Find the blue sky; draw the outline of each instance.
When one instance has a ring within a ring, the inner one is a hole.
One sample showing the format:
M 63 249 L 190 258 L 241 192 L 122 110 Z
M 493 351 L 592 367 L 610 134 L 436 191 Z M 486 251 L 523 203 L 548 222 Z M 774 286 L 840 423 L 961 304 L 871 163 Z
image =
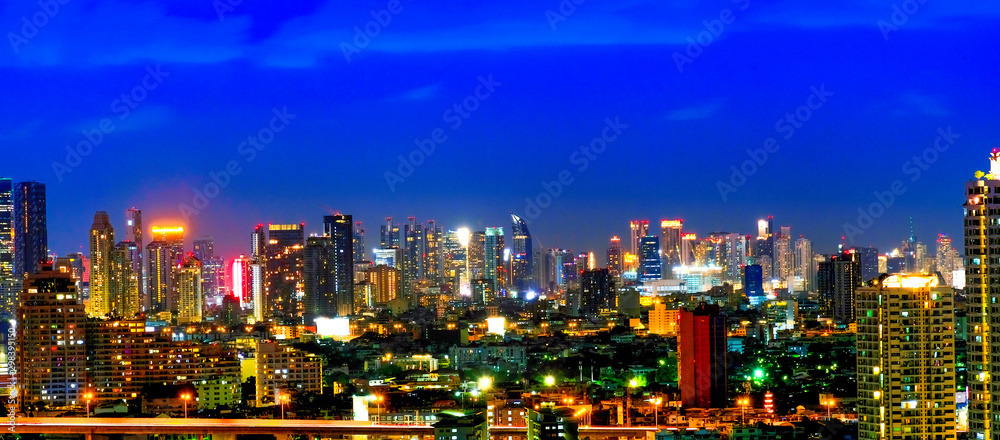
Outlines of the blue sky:
M 906 217 L 914 216 L 918 236 L 928 242 L 939 232 L 960 236 L 963 182 L 987 165 L 987 152 L 997 144 L 998 84 L 997 38 L 1000 4 L 927 1 L 885 35 L 878 22 L 892 23 L 894 11 L 917 2 L 869 1 L 815 4 L 790 1 L 584 1 L 555 21 L 561 2 L 517 0 L 485 4 L 400 0 L 389 14 L 390 1 L 243 2 L 224 8 L 226 0 L 125 2 L 98 0 L 70 0 L 51 15 L 33 1 L 5 2 L 0 9 L 0 26 L 9 45 L 0 45 L 0 72 L 5 80 L 0 133 L 4 146 L 0 175 L 48 183 L 50 248 L 60 254 L 84 249 L 94 211 L 109 210 L 116 227 L 123 227 L 124 208 L 143 208 L 148 225 L 182 219 L 180 208 L 233 160 L 242 170 L 187 225 L 193 235 L 213 235 L 226 255 L 248 251 L 248 233 L 257 222 L 303 222 L 318 233 L 322 214 L 346 212 L 367 223 L 371 244 L 383 217 L 434 219 L 446 227 L 509 226 L 509 211 L 519 212 L 565 169 L 573 180 L 530 224 L 541 245 L 603 252 L 611 235 L 626 235 L 629 218 L 683 218 L 692 232 L 753 232 L 756 218 L 768 215 L 817 243 L 817 251 L 832 252 L 849 222 L 899 179 L 907 188 L 855 243 L 888 248 L 906 237 Z M 724 181 L 772 136 L 781 146 L 735 193 L 721 197 L 717 182 Z M 393 191 L 385 176 L 437 129 L 448 138 Z M 271 123 L 274 109 L 285 109 L 295 117 L 249 163 L 239 144 Z M 66 147 L 83 141 L 107 117 L 115 126 L 71 172 L 57 174 L 52 163 L 66 163 Z M 962 136 L 914 181 L 903 167 L 933 144 L 943 126 Z M 814 86 L 834 93 L 786 140 L 775 123 L 808 102 Z M 628 126 L 581 172 L 574 154 L 603 134 L 608 117 Z M 498 83 L 485 99 L 470 98 L 475 107 L 456 129 L 447 111 L 476 93 L 483 77 Z M 121 96 L 137 87 L 142 97 L 122 120 Z M 379 31 L 367 44 L 355 45 L 356 29 L 367 27 Z M 146 75 L 157 68 L 164 74 L 151 90 L 141 88 Z M 697 53 L 679 72 L 675 54 Z M 36 34 L 21 21 L 40 14 Z M 345 43 L 359 48 L 347 61 Z M 688 38 L 709 43 L 692 50 Z M 374 25 L 372 12 L 390 21 Z

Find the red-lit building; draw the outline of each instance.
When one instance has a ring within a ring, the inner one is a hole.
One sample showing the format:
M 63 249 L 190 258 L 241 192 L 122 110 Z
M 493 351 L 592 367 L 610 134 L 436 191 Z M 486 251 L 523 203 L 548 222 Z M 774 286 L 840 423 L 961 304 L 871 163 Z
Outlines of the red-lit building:
M 678 344 L 678 360 L 679 384 L 683 406 L 693 408 L 724 408 L 728 406 L 726 390 L 727 380 L 726 372 L 727 358 L 726 318 L 720 311 L 718 306 L 701 304 L 694 311 L 680 310 L 678 322 L 679 329 Z

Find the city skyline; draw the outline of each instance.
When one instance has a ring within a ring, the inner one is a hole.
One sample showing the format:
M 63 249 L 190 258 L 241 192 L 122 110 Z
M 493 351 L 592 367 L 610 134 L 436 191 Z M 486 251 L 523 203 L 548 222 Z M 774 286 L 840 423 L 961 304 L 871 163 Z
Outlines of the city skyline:
M 46 183 L 53 212 L 51 249 L 61 254 L 80 250 L 93 212 L 139 207 L 153 220 L 182 219 L 180 204 L 190 204 L 234 160 L 240 172 L 220 179 L 229 183 L 191 218 L 191 234 L 215 236 L 227 256 L 242 248 L 246 229 L 259 222 L 319 224 L 318 217 L 343 211 L 371 225 L 384 216 L 434 218 L 440 223 L 479 229 L 504 224 L 511 210 L 529 219 L 541 246 L 601 250 L 611 235 L 625 236 L 620 224 L 632 219 L 684 218 L 694 232 L 751 231 L 752 220 L 770 215 L 832 253 L 845 227 L 898 180 L 906 189 L 856 243 L 884 248 L 906 238 L 897 234 L 912 216 L 925 243 L 942 231 L 954 237 L 961 233 L 951 188 L 938 182 L 968 179 L 966 164 L 979 162 L 981 151 L 996 145 L 991 119 L 1000 91 L 988 78 L 990 61 L 970 42 L 989 38 L 990 22 L 1000 14 L 998 5 L 924 4 L 897 26 L 893 6 L 856 2 L 852 10 L 826 5 L 761 4 L 743 1 L 695 5 L 638 1 L 625 5 L 588 4 L 563 17 L 558 2 L 439 8 L 406 3 L 360 52 L 344 54 L 341 43 L 356 46 L 354 27 L 364 28 L 388 3 L 350 6 L 315 1 L 285 6 L 244 4 L 218 11 L 210 4 L 145 4 L 89 8 L 72 1 L 26 42 L 0 55 L 0 67 L 16 86 L 9 99 L 24 104 L 0 110 L 0 138 L 13 147 L 0 175 Z M 38 12 L 36 4 L 11 4 L 0 10 L 0 23 L 21 34 L 22 19 Z M 961 137 L 931 163 L 914 163 L 947 130 Z M 533 220 L 526 201 L 549 192 L 562 193 Z M 248 149 L 240 143 L 268 128 L 270 142 Z M 589 218 L 572 234 L 560 226 L 567 218 Z M 763 149 L 771 137 L 781 142 L 766 157 L 746 151 Z M 915 55 L 936 49 L 948 55 L 939 63 Z M 732 172 L 757 158 L 745 183 Z M 729 10 L 736 18 L 719 32 L 720 12 Z M 87 31 L 73 33 L 59 22 L 83 23 Z M 139 16 L 155 19 L 157 27 L 138 29 Z M 582 150 L 607 134 L 606 149 Z M 120 99 L 123 94 L 139 96 L 132 109 Z M 571 184 L 554 187 L 564 169 Z M 104 117 L 115 126 L 98 136 Z M 468 98 L 472 112 L 454 110 Z M 706 34 L 710 45 L 690 47 Z M 219 37 L 192 41 L 192 33 Z M 134 32 L 145 38 L 112 38 Z M 82 143 L 84 155 L 69 154 Z M 71 94 L 38 91 L 76 90 Z

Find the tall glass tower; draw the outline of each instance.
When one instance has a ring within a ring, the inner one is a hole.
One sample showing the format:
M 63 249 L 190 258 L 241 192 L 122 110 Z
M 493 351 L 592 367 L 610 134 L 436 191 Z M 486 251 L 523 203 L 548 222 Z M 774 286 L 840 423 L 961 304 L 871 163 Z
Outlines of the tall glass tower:
M 20 280 L 27 274 L 33 274 L 37 272 L 39 263 L 47 260 L 47 239 L 46 196 L 45 185 L 39 182 L 30 181 L 17 184 L 14 190 L 14 250 L 15 254 L 14 269 L 14 278 Z
M 512 279 L 515 288 L 520 291 L 526 291 L 531 288 L 533 269 L 533 260 L 534 254 L 532 248 L 532 238 L 527 225 L 525 221 L 514 213 L 511 213 L 512 219 L 512 237 L 513 241 L 512 246 Z

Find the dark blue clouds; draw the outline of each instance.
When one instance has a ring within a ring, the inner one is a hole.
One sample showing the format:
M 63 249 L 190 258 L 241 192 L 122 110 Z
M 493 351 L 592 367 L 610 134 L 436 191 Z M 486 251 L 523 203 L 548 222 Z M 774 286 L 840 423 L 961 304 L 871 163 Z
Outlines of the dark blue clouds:
M 892 1 L 863 1 L 821 5 L 790 1 L 731 2 L 584 1 L 552 27 L 547 11 L 559 11 L 560 2 L 452 3 L 400 0 L 401 9 L 361 48 L 354 38 L 390 1 L 277 3 L 243 1 L 219 17 L 213 1 L 142 2 L 70 0 L 26 44 L 0 51 L 0 72 L 6 84 L 0 139 L 6 145 L 0 174 L 49 182 L 52 248 L 60 254 L 80 248 L 94 210 L 119 211 L 133 205 L 145 209 L 150 221 L 179 217 L 178 208 L 230 161 L 240 160 L 242 171 L 189 226 L 197 233 L 216 235 L 227 254 L 244 250 L 248 228 L 260 221 L 306 221 L 315 233 L 320 216 L 331 210 L 355 214 L 374 230 L 383 216 L 434 218 L 447 227 L 506 225 L 508 210 L 523 212 L 526 202 L 565 169 L 574 173 L 574 182 L 531 226 L 544 245 L 601 251 L 611 234 L 623 235 L 628 218 L 683 217 L 694 231 L 752 231 L 755 217 L 770 214 L 830 251 L 857 210 L 904 175 L 903 163 L 933 142 L 938 126 L 952 126 L 963 137 L 919 178 L 862 240 L 884 248 L 904 238 L 905 217 L 913 215 L 924 239 L 940 232 L 959 233 L 961 182 L 985 165 L 987 149 L 995 145 L 997 104 L 996 22 L 1000 6 L 927 1 L 885 40 L 877 22 L 892 19 Z M 60 184 L 50 166 L 103 118 L 119 118 L 112 104 L 142 81 L 148 65 L 170 73 L 161 86 L 150 92 Z M 715 186 L 769 137 L 778 137 L 782 148 L 724 203 Z M 393 193 L 383 177 L 438 127 L 449 137 Z M 617 116 L 630 127 L 583 172 L 571 160 L 572 153 L 601 133 L 605 118 Z M 274 108 L 286 107 L 298 117 L 248 164 L 238 145 L 266 126 Z M 806 102 L 812 86 L 824 85 L 836 94 L 786 141 L 774 123 Z M 680 74 L 673 59 L 726 8 L 737 12 L 735 18 Z M 502 85 L 455 129 L 444 114 L 476 91 L 479 76 L 492 74 Z M 0 31 L 21 33 L 21 17 L 39 12 L 37 2 L 6 3 L 0 13 Z M 345 42 L 359 48 L 348 63 L 342 52 Z

